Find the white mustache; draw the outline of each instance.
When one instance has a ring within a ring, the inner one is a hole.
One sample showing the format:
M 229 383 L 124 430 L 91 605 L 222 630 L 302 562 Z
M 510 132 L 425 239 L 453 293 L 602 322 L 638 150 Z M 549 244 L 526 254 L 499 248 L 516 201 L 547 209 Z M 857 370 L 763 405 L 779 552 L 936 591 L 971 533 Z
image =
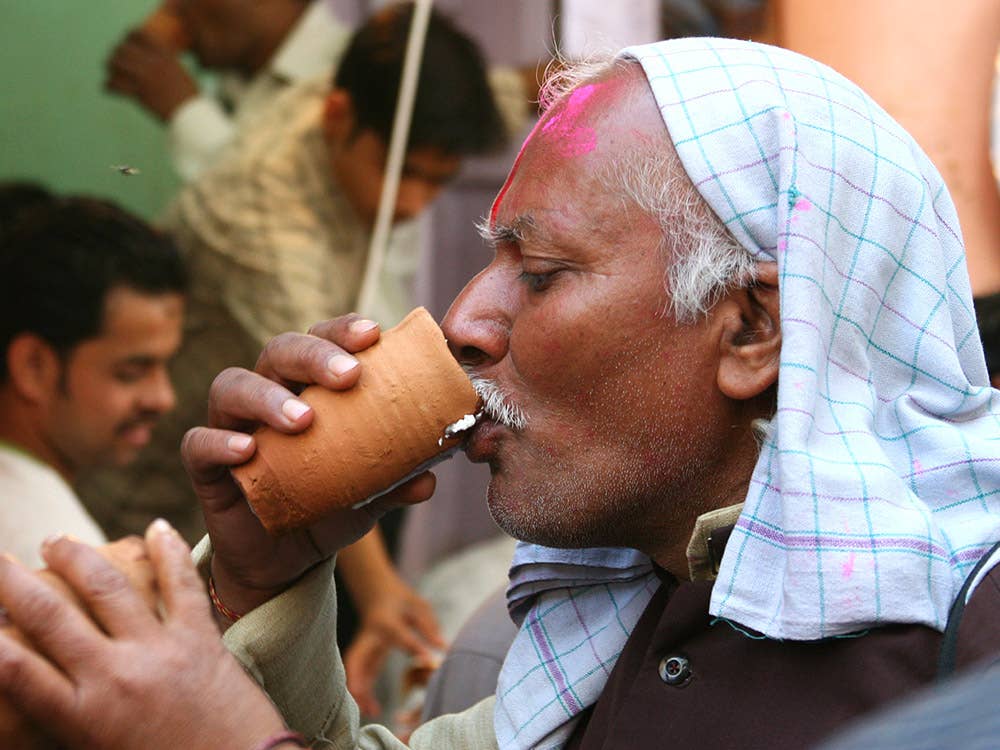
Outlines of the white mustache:
M 495 422 L 512 430 L 523 430 L 528 422 L 527 415 L 517 406 L 511 403 L 501 389 L 494 381 L 469 374 L 472 384 L 483 404 L 482 411 Z

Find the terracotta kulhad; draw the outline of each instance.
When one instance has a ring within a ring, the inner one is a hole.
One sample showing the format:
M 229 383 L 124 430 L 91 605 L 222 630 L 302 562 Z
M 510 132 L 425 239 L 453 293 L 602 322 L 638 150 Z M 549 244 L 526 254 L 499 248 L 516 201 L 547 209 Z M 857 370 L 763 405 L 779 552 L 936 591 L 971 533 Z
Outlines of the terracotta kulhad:
M 416 308 L 397 326 L 382 333 L 379 342 L 356 355 L 363 368 L 357 386 L 344 391 L 331 391 L 315 385 L 305 389 L 299 397 L 315 409 L 314 422 L 302 433 L 290 436 L 264 426 L 254 433 L 257 449 L 251 461 L 231 470 L 252 508 L 265 527 L 273 533 L 308 525 L 331 511 L 353 507 L 389 489 L 447 455 L 459 444 L 459 438 L 444 438 L 444 429 L 476 411 L 479 399 L 469 379 L 449 351 L 442 332 L 425 308 Z

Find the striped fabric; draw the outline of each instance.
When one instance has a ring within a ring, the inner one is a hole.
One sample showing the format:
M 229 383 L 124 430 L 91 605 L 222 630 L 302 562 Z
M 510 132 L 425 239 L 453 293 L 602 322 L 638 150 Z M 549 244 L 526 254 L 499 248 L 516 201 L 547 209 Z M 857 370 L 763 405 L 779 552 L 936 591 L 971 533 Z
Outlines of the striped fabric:
M 853 83 L 806 57 L 764 45 L 721 39 L 685 39 L 632 48 L 622 53 L 641 62 L 683 166 L 703 197 L 740 242 L 757 258 L 779 264 L 783 340 L 777 411 L 752 479 L 743 513 L 731 537 L 713 594 L 711 612 L 776 638 L 819 639 L 891 622 L 920 623 L 940 629 L 967 572 L 1000 536 L 1000 393 L 989 388 L 955 209 L 939 174 L 910 136 Z
M 564 550 L 519 542 L 513 559 L 507 595 L 508 607 L 519 629 L 499 674 L 494 721 L 499 748 L 560 748 L 568 739 L 579 713 L 596 702 L 627 639 L 659 584 L 648 557 L 634 550 L 619 549 Z

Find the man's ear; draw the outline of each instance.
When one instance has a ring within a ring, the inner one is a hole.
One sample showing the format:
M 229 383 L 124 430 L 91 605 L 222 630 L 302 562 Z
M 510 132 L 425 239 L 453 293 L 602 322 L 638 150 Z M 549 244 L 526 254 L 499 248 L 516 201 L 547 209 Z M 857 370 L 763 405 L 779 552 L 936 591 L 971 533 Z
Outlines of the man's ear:
M 758 277 L 753 284 L 730 293 L 721 303 L 724 307 L 718 311 L 721 315 L 720 359 L 717 380 L 720 391 L 730 398 L 740 400 L 751 399 L 763 393 L 777 381 L 779 369 L 781 342 L 780 311 L 777 263 L 758 263 Z
M 36 404 L 47 402 L 58 386 L 62 367 L 62 360 L 52 345 L 37 335 L 30 333 L 21 333 L 14 337 L 7 349 L 7 360 L 9 383 L 22 398 Z
M 355 123 L 355 117 L 352 97 L 346 90 L 339 88 L 334 88 L 325 96 L 323 114 L 323 130 L 327 143 L 331 145 L 338 145 L 346 141 L 354 131 Z

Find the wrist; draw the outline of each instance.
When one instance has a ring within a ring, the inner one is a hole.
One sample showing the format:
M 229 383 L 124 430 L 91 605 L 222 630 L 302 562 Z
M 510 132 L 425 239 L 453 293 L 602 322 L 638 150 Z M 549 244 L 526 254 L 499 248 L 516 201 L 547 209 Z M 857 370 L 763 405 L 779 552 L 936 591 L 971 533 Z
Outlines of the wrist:
M 183 106 L 197 96 L 198 93 L 196 89 L 194 92 L 175 97 L 159 105 L 153 105 L 154 114 L 163 122 L 169 122 Z
M 359 614 L 363 617 L 370 612 L 376 611 L 387 606 L 394 607 L 399 602 L 408 598 L 412 590 L 410 586 L 398 575 L 394 574 L 380 579 L 377 584 L 366 589 L 363 594 L 358 595 L 351 591 L 351 597 Z
M 226 570 L 224 566 L 217 564 L 217 558 L 213 555 L 209 568 L 210 595 L 213 602 L 213 611 L 227 620 L 227 626 L 289 588 L 292 584 L 280 587 L 257 587 L 244 584 Z

